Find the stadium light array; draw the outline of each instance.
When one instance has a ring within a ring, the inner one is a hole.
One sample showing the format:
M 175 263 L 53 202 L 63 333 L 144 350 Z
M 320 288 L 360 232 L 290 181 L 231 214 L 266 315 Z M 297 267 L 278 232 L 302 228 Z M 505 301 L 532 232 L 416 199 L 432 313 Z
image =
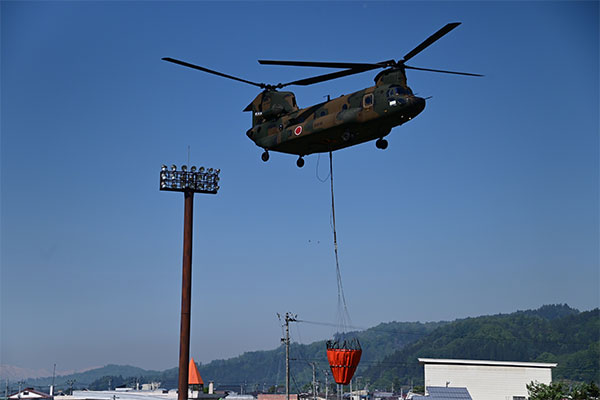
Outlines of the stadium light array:
M 197 169 L 195 165 L 188 170 L 187 165 L 182 165 L 178 171 L 176 165 L 172 165 L 170 169 L 165 165 L 163 165 L 160 174 L 160 190 L 199 193 L 216 194 L 219 189 L 219 177 L 220 169 L 207 168 L 201 167 Z

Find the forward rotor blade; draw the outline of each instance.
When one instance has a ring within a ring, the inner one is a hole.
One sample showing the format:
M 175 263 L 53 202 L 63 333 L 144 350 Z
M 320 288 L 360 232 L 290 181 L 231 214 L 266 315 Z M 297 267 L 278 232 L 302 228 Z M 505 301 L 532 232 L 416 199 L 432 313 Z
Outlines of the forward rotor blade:
M 229 75 L 203 67 L 182 61 L 172 58 L 166 57 L 161 59 L 170 62 L 209 73 L 223 77 L 231 79 L 263 88 L 267 88 L 267 85 L 263 83 L 258 83 L 250 81 L 244 79 Z
M 371 65 L 371 66 L 358 69 L 348 69 L 341 71 L 317 76 L 303 79 L 283 84 L 278 85 L 278 87 L 282 87 L 290 85 L 296 85 L 305 86 L 329 80 L 360 73 L 381 67 L 378 65 Z
M 459 21 L 454 23 L 449 23 L 440 29 L 404 56 L 403 61 L 407 61 L 419 53 L 439 39 L 461 24 Z
M 443 73 L 459 75 L 473 76 L 478 77 L 482 77 L 485 75 L 471 73 L 442 70 L 414 67 L 405 65 L 404 68 L 409 69 L 425 71 Z
M 374 67 L 375 68 L 382 67 L 381 63 L 364 63 L 342 62 L 324 62 L 302 61 L 291 61 L 269 60 L 258 60 L 259 63 L 263 65 L 275 65 L 290 66 L 313 67 L 329 68 L 352 69 L 358 69 Z M 393 60 L 392 60 L 386 62 L 395 62 Z

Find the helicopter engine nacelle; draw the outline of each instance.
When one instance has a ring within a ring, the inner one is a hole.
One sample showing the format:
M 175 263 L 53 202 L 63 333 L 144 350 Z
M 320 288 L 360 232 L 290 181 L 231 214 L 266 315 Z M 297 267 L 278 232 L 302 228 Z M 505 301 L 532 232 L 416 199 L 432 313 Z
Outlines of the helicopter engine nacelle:
M 273 90 L 266 90 L 258 95 L 246 108 L 244 111 L 253 111 L 253 125 L 262 123 L 266 120 L 270 120 L 275 119 L 284 114 L 290 113 L 298 110 L 298 107 L 296 103 L 295 96 L 292 92 L 280 92 Z
M 407 84 L 406 76 L 405 72 L 403 68 L 395 68 L 391 69 L 387 69 L 378 73 L 374 80 L 377 86 L 393 84 L 397 85 L 406 86 Z
M 266 119 L 268 120 L 277 118 L 279 116 L 284 113 L 285 109 L 284 105 L 278 104 L 272 104 L 270 108 L 265 111 L 262 112 L 262 116 Z

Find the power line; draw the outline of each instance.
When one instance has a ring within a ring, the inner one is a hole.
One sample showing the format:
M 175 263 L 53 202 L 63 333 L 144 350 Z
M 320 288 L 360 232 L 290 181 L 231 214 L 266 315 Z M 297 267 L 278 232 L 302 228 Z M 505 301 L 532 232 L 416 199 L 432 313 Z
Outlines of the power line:
M 303 320 L 299 320 L 296 322 L 306 323 L 316 325 L 328 326 L 333 327 L 337 327 L 337 324 L 324 322 L 311 321 Z M 347 328 L 355 329 L 359 330 L 363 330 L 374 329 L 372 328 L 360 327 L 348 325 Z

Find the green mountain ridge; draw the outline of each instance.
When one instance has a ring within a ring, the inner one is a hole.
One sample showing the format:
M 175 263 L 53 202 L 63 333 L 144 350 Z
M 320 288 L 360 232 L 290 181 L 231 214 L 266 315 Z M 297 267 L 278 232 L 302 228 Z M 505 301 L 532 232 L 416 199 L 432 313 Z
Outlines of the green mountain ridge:
M 258 387 L 282 386 L 285 381 L 285 349 L 281 346 L 273 350 L 248 352 L 236 357 L 225 360 L 215 360 L 206 364 L 199 364 L 198 368 L 201 375 L 205 380 L 212 380 L 218 385 L 236 386 L 247 385 L 249 390 Z M 363 351 L 363 360 L 356 373 L 360 375 L 361 371 L 366 370 L 368 364 L 380 361 L 393 350 L 400 349 L 426 335 L 448 322 L 389 322 L 380 324 L 364 331 L 351 332 L 347 334 L 359 338 Z M 293 390 L 300 391 L 305 382 L 312 380 L 312 368 L 310 363 L 315 363 L 321 380 L 325 380 L 322 371 L 329 369 L 325 349 L 325 340 L 306 344 L 290 343 L 290 361 Z M 177 383 L 177 368 L 165 371 L 157 379 L 170 387 L 175 387 Z
M 372 366 L 364 373 L 377 385 L 404 384 L 411 381 L 423 382 L 423 367 L 418 363 L 418 358 L 435 358 L 543 362 L 559 363 L 553 372 L 553 378 L 577 381 L 599 381 L 600 361 L 600 311 L 596 309 L 586 312 L 576 313 L 561 306 L 551 309 L 546 306 L 539 309 L 539 313 L 530 311 L 462 319 L 443 326 L 422 339 L 386 357 L 380 364 Z
M 534 310 L 517 311 L 513 313 L 464 318 L 449 322 L 394 322 L 382 323 L 366 330 L 348 333 L 360 340 L 363 350 L 361 363 L 355 375 L 362 385 L 370 381 L 370 388 L 389 389 L 423 382 L 423 367 L 417 362 L 419 357 L 515 361 L 556 362 L 558 366 L 553 371 L 553 378 L 575 381 L 600 381 L 600 313 L 598 309 L 582 312 L 564 305 L 546 305 Z M 281 346 L 272 350 L 246 352 L 236 357 L 199 364 L 199 370 L 205 382 L 214 381 L 217 386 L 227 386 L 250 391 L 278 385 L 283 386 L 285 379 L 285 349 Z M 163 387 L 172 388 L 177 386 L 177 368 L 161 371 L 149 371 L 134 367 L 110 365 L 106 367 L 55 379 L 58 386 L 70 379 L 77 379 L 76 386 L 105 389 L 108 376 L 114 377 L 113 382 L 136 378 L 139 382 L 160 381 Z M 292 343 L 290 350 L 292 377 L 291 390 L 299 393 L 312 378 L 312 363 L 316 365 L 317 379 L 324 383 L 324 371 L 328 370 L 324 340 L 306 344 Z M 27 381 L 29 385 L 41 386 L 48 385 L 52 378 L 41 378 Z
M 102 367 L 89 370 L 82 372 L 65 375 L 59 375 L 54 378 L 55 384 L 58 387 L 66 388 L 69 380 L 75 380 L 75 387 L 86 387 L 95 381 L 104 377 L 109 376 L 139 377 L 160 375 L 160 371 L 147 370 L 133 366 L 127 365 L 108 364 Z M 25 385 L 37 387 L 49 387 L 52 383 L 53 377 L 42 377 L 44 378 L 28 379 L 25 380 Z

